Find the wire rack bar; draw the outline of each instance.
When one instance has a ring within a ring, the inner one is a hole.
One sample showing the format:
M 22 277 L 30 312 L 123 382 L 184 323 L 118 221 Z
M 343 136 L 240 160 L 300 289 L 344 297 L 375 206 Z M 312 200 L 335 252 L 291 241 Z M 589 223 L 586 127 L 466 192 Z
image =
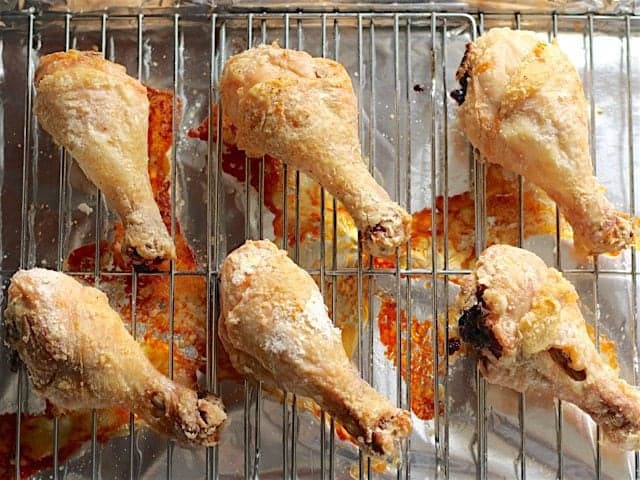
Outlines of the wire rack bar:
M 68 161 L 65 149 L 61 147 L 59 160 L 60 164 L 59 187 L 58 218 L 57 241 L 57 255 L 55 268 L 61 272 L 63 268 L 63 249 L 65 226 L 64 222 L 67 192 L 67 171 Z M 53 420 L 52 442 L 53 454 L 53 479 L 57 480 L 59 471 L 59 420 L 57 416 Z M 65 16 L 65 51 L 69 50 L 70 42 L 70 15 Z M 98 220 L 96 217 L 96 231 L 99 227 Z
M 401 142 L 399 102 L 401 98 L 401 88 L 399 59 L 400 55 L 399 34 L 400 25 L 398 16 L 394 16 L 393 23 L 393 71 L 394 97 L 392 105 L 392 109 L 394 117 L 393 128 L 393 133 L 395 141 L 395 189 L 396 201 L 400 201 L 401 191 L 401 181 L 400 176 L 401 160 L 401 156 L 400 146 Z M 403 347 L 402 342 L 402 327 L 400 303 L 401 295 L 401 277 L 397 273 L 400 267 L 400 251 L 396 249 L 395 267 L 396 271 L 395 280 L 395 296 L 397 307 L 395 312 L 396 316 L 395 320 L 396 326 L 396 354 L 398 359 L 402 358 Z M 403 397 L 402 393 L 403 385 L 401 363 L 399 360 L 396 372 L 396 397 L 395 402 L 398 407 L 402 407 L 402 403 Z M 400 465 L 396 472 L 396 476 L 397 480 L 401 479 L 403 475 L 403 470 L 405 463 L 406 451 L 403 444 L 403 450 L 401 453 L 403 461 Z M 408 324 L 411 319 L 407 319 Z
M 94 286 L 99 289 L 100 279 L 100 251 L 102 228 L 102 194 L 99 188 L 96 188 L 96 211 L 94 232 L 95 238 L 94 265 Z M 97 411 L 93 409 L 91 419 L 92 423 L 91 436 L 92 478 L 98 478 L 98 468 L 97 453 L 98 449 L 97 430 Z M 107 15 L 103 14 L 100 19 L 100 47 L 103 58 L 108 58 L 107 45 Z M 131 332 L 135 339 L 136 332 L 135 327 L 135 304 L 132 304 Z M 130 430 L 130 443 L 133 443 L 135 439 L 135 433 Z M 69 35 L 69 23 L 65 23 L 65 35 Z M 67 189 L 71 182 L 65 181 L 63 188 Z M 69 163 L 68 155 L 66 155 L 64 160 L 65 166 Z M 133 425 L 133 415 L 130 415 L 130 424 Z M 59 455 L 56 447 L 55 454 L 55 459 Z M 135 278 L 135 273 L 132 273 L 132 282 Z M 68 43 L 65 48 L 68 50 Z M 132 297 L 132 302 L 136 301 Z
M 590 122 L 589 134 L 590 152 L 593 165 L 594 175 L 597 175 L 597 161 L 596 138 L 595 134 L 596 130 L 596 115 L 594 85 L 594 55 L 593 51 L 594 23 L 593 15 L 587 15 L 587 43 L 588 47 L 587 51 L 588 67 L 587 73 L 588 85 L 589 114 Z M 593 282 L 593 304 L 595 335 L 595 345 L 597 350 L 600 351 L 600 324 L 599 301 L 599 283 L 598 258 L 594 255 L 593 262 L 594 267 Z M 602 463 L 600 446 L 601 434 L 599 426 L 596 426 L 595 465 L 595 474 L 597 479 L 600 479 L 602 474 Z
M 375 135 L 377 116 L 376 99 L 374 95 L 376 84 L 377 59 L 376 56 L 376 25 L 373 17 L 369 23 L 369 47 L 370 53 L 369 60 L 369 115 L 373 124 L 369 129 L 367 137 L 369 161 L 369 171 L 373 175 L 375 170 L 376 154 L 376 148 Z M 373 292 L 375 288 L 375 279 L 370 277 L 368 293 L 368 299 L 369 325 L 367 339 L 368 363 L 367 379 L 371 385 L 375 388 L 374 372 L 374 359 L 373 355 L 374 341 L 374 335 L 372 326 L 374 321 L 374 317 L 373 313 L 374 303 Z M 362 239 L 359 234 L 358 251 L 358 255 L 362 257 Z M 370 462 L 367 462 L 367 478 L 371 478 L 371 467 Z M 334 198 L 334 222 L 336 222 L 336 202 Z M 363 463 L 362 458 L 360 458 L 360 470 L 362 473 Z M 369 254 L 368 259 L 368 264 L 371 265 L 373 260 Z M 337 245 L 334 234 L 334 248 L 337 249 Z
M 138 474 L 136 450 L 136 442 L 137 436 L 136 431 L 135 416 L 131 412 L 129 423 L 129 479 L 133 480 Z M 136 74 L 138 81 L 143 81 L 143 36 L 144 18 L 143 14 L 138 14 L 136 25 L 136 53 L 137 57 Z M 132 338 L 137 339 L 137 311 L 138 277 L 137 272 L 134 268 L 131 272 L 131 322 L 130 326 Z M 96 426 L 92 424 L 92 438 L 96 432 Z M 96 467 L 96 461 L 92 451 L 92 465 Z M 94 468 L 94 473 L 93 480 L 97 480 L 97 468 Z M 96 268 L 100 267 L 99 261 L 96 261 Z M 95 247 L 99 247 L 100 243 L 98 240 Z M 98 252 L 99 248 L 95 250 Z
M 385 277 L 399 275 L 403 277 L 418 277 L 431 276 L 435 272 L 430 268 L 401 268 L 397 270 L 385 268 L 368 269 L 363 267 L 362 272 L 363 277 Z M 357 276 L 358 268 L 343 267 L 345 268 L 325 269 L 325 275 L 332 277 Z M 598 269 L 599 276 L 639 276 L 640 272 L 634 272 L 630 270 Z M 200 277 L 205 278 L 209 275 L 218 276 L 219 271 L 213 270 L 210 273 L 182 271 L 174 272 L 174 277 Z M 448 269 L 437 269 L 438 276 L 458 276 L 470 274 L 470 269 Z M 562 273 L 583 276 L 593 275 L 595 270 L 591 268 L 580 269 L 576 268 L 563 268 Z M 121 272 L 105 270 L 100 270 L 98 275 L 124 278 L 133 276 L 131 272 Z M 136 272 L 136 278 L 169 276 L 168 272 Z M 67 276 L 86 276 L 94 272 L 80 271 L 64 271 Z M 313 276 L 320 274 L 320 268 L 305 268 L 306 272 Z M 0 274 L 10 276 L 15 273 L 15 269 L 0 269 Z
M 486 383 L 480 372 L 478 367 L 476 367 L 476 381 L 477 395 L 476 416 L 476 455 L 477 475 L 480 480 L 485 480 L 487 477 L 487 450 Z M 478 152 L 474 149 L 474 161 L 473 170 L 475 174 L 474 194 L 475 202 L 475 206 L 476 256 L 486 247 L 486 204 L 485 200 L 486 188 L 485 186 L 486 174 L 485 164 L 480 161 Z M 484 31 L 484 15 L 480 13 L 477 31 L 480 36 Z M 475 41 L 476 35 L 475 29 L 471 38 Z
M 23 147 L 22 170 L 21 209 L 20 254 L 19 268 L 29 268 L 27 253 L 28 248 L 27 241 L 28 202 L 29 182 L 29 169 L 28 171 L 31 140 L 31 115 L 33 92 L 33 72 L 32 59 L 34 28 L 34 15 L 29 15 L 27 19 L 27 52 L 25 77 L 27 82 L 25 90 L 25 100 L 24 127 L 22 143 Z M 21 474 L 21 435 L 21 419 L 23 410 L 24 386 L 26 372 L 22 364 L 18 371 L 18 376 L 16 397 L 17 409 L 16 421 L 15 464 L 15 479 L 20 480 Z
M 449 270 L 449 249 L 448 245 L 449 239 L 449 164 L 448 160 L 449 146 L 448 137 L 449 133 L 448 114 L 448 95 L 449 89 L 447 81 L 447 68 L 446 63 L 447 55 L 447 20 L 445 17 L 441 31 L 441 42 L 442 46 L 441 65 L 443 88 L 441 101 L 443 108 L 443 131 L 442 160 L 443 206 L 443 270 Z M 449 357 L 448 353 L 449 337 L 449 282 L 444 282 L 443 289 L 443 296 L 445 301 L 444 312 L 444 319 L 446 327 L 444 331 L 444 339 L 445 353 L 443 358 L 445 366 L 442 381 L 442 389 L 443 399 L 442 404 L 443 412 L 442 416 L 444 425 L 443 438 L 444 461 L 442 468 L 445 478 L 449 478 L 449 454 L 450 450 L 449 427 Z M 439 333 L 439 327 L 434 330 Z M 436 371 L 436 375 L 440 372 Z
M 256 388 L 256 393 L 255 416 L 254 420 L 255 424 L 254 447 L 254 459 L 253 478 L 258 478 L 259 474 L 259 470 L 261 433 L 262 392 L 262 387 L 259 383 Z M 265 195 L 264 182 L 264 156 L 259 163 L 258 207 L 258 234 L 259 238 L 264 238 L 263 211 L 264 199 Z M 265 21 L 261 21 L 261 43 L 266 43 L 267 39 L 267 26 Z M 249 40 L 249 47 L 254 45 Z
M 220 260 L 219 244 L 222 230 L 220 213 L 221 183 L 220 167 L 223 153 L 222 144 L 222 107 L 218 89 L 214 89 L 213 85 L 217 83 L 222 71 L 223 60 L 225 56 L 226 32 L 226 23 L 222 22 L 220 26 L 217 26 L 217 16 L 211 16 L 211 69 L 209 91 L 219 107 L 215 116 L 216 124 L 216 138 L 215 147 L 213 147 L 213 104 L 210 100 L 208 107 L 209 115 L 208 158 L 209 182 L 212 168 L 216 170 L 213 185 L 216 190 L 212 193 L 209 188 L 209 203 L 213 202 L 214 216 L 215 220 L 213 226 L 208 226 L 208 233 L 207 244 L 212 256 L 209 260 L 208 267 L 210 271 L 209 280 L 215 294 L 218 294 L 218 267 Z M 207 347 L 212 350 L 213 358 L 207 360 L 210 365 L 212 390 L 214 394 L 219 395 L 219 385 L 217 377 L 218 353 L 218 321 L 219 313 L 216 300 L 217 295 L 211 295 L 210 303 L 213 315 L 212 322 L 212 334 L 209 339 Z M 219 447 L 210 448 L 207 458 L 207 473 L 210 478 L 217 478 L 219 469 Z M 218 53 L 219 61 L 216 57 L 216 52 Z M 208 214 L 208 219 L 212 218 Z
M 212 10 L 185 7 L 180 10 L 180 15 L 183 20 L 194 20 L 199 21 L 205 18 L 210 19 L 212 15 L 226 19 L 246 19 L 249 14 L 253 15 L 254 19 L 279 19 L 287 15 L 291 18 L 319 19 L 324 15 L 337 19 L 362 17 L 368 19 L 384 19 L 403 18 L 424 19 L 436 14 L 440 19 L 447 18 L 460 20 L 464 18 L 471 22 L 475 22 L 480 18 L 513 20 L 514 13 L 499 12 L 480 12 L 476 13 L 454 12 L 433 12 L 427 3 L 422 11 L 385 11 L 321 12 L 299 11 L 295 12 L 285 11 L 268 11 L 264 10 L 247 12 L 239 12 L 225 11 L 224 9 Z M 625 18 L 629 18 L 632 22 L 640 19 L 640 14 L 565 13 L 559 12 L 545 13 L 527 12 L 521 14 L 521 18 L 546 20 L 554 16 L 563 20 L 583 20 L 589 15 L 596 21 L 619 22 L 624 26 Z M 21 11 L 6 11 L 0 12 L 0 18 L 7 19 L 28 19 L 30 15 L 39 20 L 59 19 L 64 17 L 68 12 L 56 11 L 46 11 L 35 13 L 29 10 Z M 147 10 L 144 14 L 145 18 L 171 18 L 176 13 L 174 8 L 164 9 Z M 135 18 L 139 12 L 122 11 L 113 11 L 108 13 L 108 17 L 114 19 Z M 74 18 L 89 19 L 99 19 L 104 13 L 90 12 L 76 12 L 72 14 Z
M 440 399 L 439 393 L 440 387 L 439 369 L 440 361 L 438 348 L 440 324 L 438 320 L 438 280 L 437 276 L 438 264 L 438 242 L 437 235 L 432 235 L 431 242 L 431 264 L 432 268 L 431 287 L 431 311 L 433 326 L 432 340 L 433 382 L 434 426 L 434 435 L 436 468 L 439 468 L 442 462 L 440 430 L 440 415 L 439 411 Z M 431 98 L 432 111 L 431 120 L 431 148 L 430 183 L 431 205 L 431 232 L 437 232 L 438 212 L 437 204 L 438 180 L 438 159 L 440 144 L 438 136 L 438 121 L 435 109 L 437 104 L 438 80 L 437 32 L 436 15 L 432 15 L 430 29 L 431 39 L 430 56 Z
M 624 42 L 625 54 L 626 84 L 626 109 L 628 130 L 627 133 L 627 139 L 629 178 L 630 215 L 635 218 L 636 212 L 635 203 L 636 199 L 635 182 L 635 157 L 634 140 L 633 103 L 631 39 L 631 20 L 630 16 L 625 16 Z M 632 334 L 634 349 L 633 385 L 638 385 L 638 367 L 639 363 L 638 352 L 638 330 L 637 323 L 638 319 L 637 296 L 637 254 L 635 246 L 631 247 L 631 316 L 629 322 Z M 637 450 L 634 454 L 634 478 L 637 480 L 640 476 L 640 454 Z
M 372 269 L 362 267 L 362 277 L 385 277 L 399 275 L 403 277 L 418 277 L 431 276 L 435 272 L 430 268 L 399 268 L 398 270 L 385 268 L 378 268 Z M 358 268 L 343 267 L 345 268 L 325 269 L 325 275 L 332 277 L 357 276 Z M 639 276 L 640 272 L 632 272 L 630 267 L 629 270 L 598 269 L 599 276 Z M 215 269 L 208 273 L 197 271 L 193 272 L 185 271 L 174 271 L 174 277 L 200 277 L 205 278 L 209 275 L 218 276 L 219 272 Z M 436 271 L 439 276 L 458 276 L 470 274 L 470 269 L 459 269 L 443 268 Z M 584 276 L 593 275 L 596 271 L 592 268 L 565 268 L 561 271 L 566 274 Z M 133 276 L 131 272 L 121 272 L 105 270 L 100 270 L 98 275 L 124 278 Z M 169 276 L 168 272 L 136 272 L 136 278 Z M 71 276 L 86 276 L 94 273 L 85 271 L 64 271 L 65 274 Z M 306 272 L 313 276 L 320 275 L 321 268 L 304 268 Z M 10 276 L 15 273 L 15 269 L 0 269 L 0 275 Z
M 406 277 L 405 286 L 405 309 L 407 318 L 406 345 L 406 372 L 405 387 L 406 391 L 405 398 L 405 408 L 411 410 L 412 400 L 412 374 L 411 370 L 412 360 L 412 320 L 413 316 L 412 299 L 412 286 L 410 277 Z M 412 81 L 412 70 L 411 63 L 412 59 L 411 26 L 411 19 L 407 19 L 405 33 L 405 76 L 407 83 L 405 90 L 406 113 L 405 122 L 406 126 L 410 124 L 412 108 L 411 109 L 410 88 L 407 87 Z M 411 208 L 412 192 L 410 179 L 412 163 L 411 144 L 412 137 L 410 128 L 405 128 L 405 151 L 406 161 L 405 182 L 406 186 L 405 193 L 405 201 L 408 213 L 411 213 Z M 409 452 L 411 451 L 411 438 L 406 440 L 405 473 L 405 480 L 411 479 L 411 463 L 408 459 Z M 412 263 L 411 252 L 411 238 L 408 238 L 406 246 L 407 258 L 406 262 L 407 268 L 411 268 Z M 397 268 L 401 267 L 400 262 L 397 262 Z M 400 177 L 400 169 L 396 174 Z
M 525 416 L 526 402 L 525 393 L 520 392 L 518 396 L 518 419 L 520 431 L 519 460 L 519 479 L 526 479 L 526 456 L 525 452 L 526 446 L 526 433 Z M 524 231 L 524 203 L 523 199 L 524 181 L 522 175 L 517 175 L 518 182 L 517 187 L 517 207 L 518 229 L 517 246 L 522 248 L 525 236 Z M 517 30 L 521 30 L 521 17 L 520 13 L 515 13 L 515 26 Z
M 556 476 L 560 480 L 563 478 L 564 471 L 563 462 L 563 422 L 562 401 L 556 398 L 554 409 L 555 417 L 556 443 L 557 465 L 557 472 Z M 555 268 L 562 272 L 561 238 L 560 240 L 561 224 L 560 213 L 557 205 L 555 208 Z M 551 40 L 557 39 L 558 35 L 558 14 L 552 16 Z
M 244 405 L 243 428 L 244 454 L 244 479 L 247 480 L 251 478 L 251 466 L 250 437 L 251 423 L 250 425 L 251 405 L 251 381 L 245 378 L 244 385 Z M 242 187 L 245 205 L 244 224 L 244 234 L 246 238 L 252 238 L 250 230 L 250 206 L 251 192 L 250 179 L 251 165 L 249 157 L 245 157 L 244 163 L 245 171 L 245 179 Z M 250 48 L 253 43 L 253 14 L 249 14 L 247 21 L 247 47 Z

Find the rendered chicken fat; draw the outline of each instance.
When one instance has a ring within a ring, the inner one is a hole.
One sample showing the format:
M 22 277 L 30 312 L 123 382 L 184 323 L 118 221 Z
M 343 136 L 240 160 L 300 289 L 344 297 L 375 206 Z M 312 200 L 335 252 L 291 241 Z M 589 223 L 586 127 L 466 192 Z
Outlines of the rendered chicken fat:
M 362 379 L 346 355 L 339 330 L 333 326 L 317 286 L 311 277 L 290 260 L 285 251 L 279 250 L 269 241 L 249 241 L 228 256 L 223 263 L 221 273 L 221 312 L 219 336 L 235 368 L 240 372 L 273 388 L 279 388 L 311 398 L 338 420 L 355 439 L 371 454 L 393 456 L 397 454 L 397 442 L 410 434 L 411 428 L 409 412 L 396 408 Z

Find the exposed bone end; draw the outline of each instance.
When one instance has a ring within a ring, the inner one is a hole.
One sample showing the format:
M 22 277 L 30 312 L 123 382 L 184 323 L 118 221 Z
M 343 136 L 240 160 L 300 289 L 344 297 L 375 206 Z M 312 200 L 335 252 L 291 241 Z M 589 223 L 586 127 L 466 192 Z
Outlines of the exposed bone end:
M 194 391 L 184 388 L 179 388 L 175 390 L 166 390 L 149 392 L 147 396 L 150 405 L 145 416 L 146 421 L 162 431 L 166 429 L 168 424 L 172 426 L 173 431 L 164 432 L 184 444 L 200 446 L 212 446 L 217 444 L 221 428 L 227 422 L 227 416 L 220 400 L 212 394 L 200 399 Z
M 634 234 L 631 221 L 628 214 L 612 211 L 610 215 L 604 216 L 600 222 L 596 225 L 589 223 L 574 225 L 574 240 L 577 251 L 591 255 L 596 255 L 604 253 L 616 254 L 631 245 L 634 239 Z
M 372 255 L 380 257 L 385 257 L 393 254 L 396 248 L 401 246 L 410 238 L 412 217 L 403 209 L 395 203 L 390 202 L 379 206 L 378 210 L 372 215 L 367 215 L 367 224 L 360 228 L 363 233 L 363 245 L 365 250 Z
M 139 211 L 127 217 L 125 223 L 125 228 L 124 239 L 122 248 L 124 253 L 129 256 L 134 264 L 149 267 L 157 266 L 176 257 L 175 247 L 172 240 L 160 218 L 159 212 L 155 215 L 147 215 L 144 211 Z
M 397 409 L 394 412 L 381 416 L 375 427 L 370 433 L 370 442 L 365 442 L 365 446 L 375 455 L 387 457 L 396 457 L 399 449 L 399 442 L 410 435 L 412 428 L 409 411 Z

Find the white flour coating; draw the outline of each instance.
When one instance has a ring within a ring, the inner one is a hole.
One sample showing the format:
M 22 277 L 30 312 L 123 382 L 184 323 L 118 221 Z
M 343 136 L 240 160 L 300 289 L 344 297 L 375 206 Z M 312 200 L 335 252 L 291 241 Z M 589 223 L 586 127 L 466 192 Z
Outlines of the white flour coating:
M 263 346 L 265 351 L 278 355 L 287 352 L 291 359 L 296 360 L 303 358 L 305 355 L 305 349 L 298 343 L 296 334 L 290 330 L 296 325 L 292 321 L 299 313 L 289 305 L 273 305 L 273 318 L 275 322 L 274 328 L 269 331 L 269 335 L 265 336 Z
M 306 321 L 311 327 L 318 331 L 321 335 L 327 339 L 340 339 L 340 330 L 334 326 L 331 320 L 328 316 L 328 310 L 319 291 L 315 289 L 312 289 L 310 297 L 305 306 L 305 309 L 303 314 Z
M 234 286 L 238 286 L 246 281 L 247 276 L 251 275 L 256 272 L 257 267 L 263 263 L 267 259 L 273 255 L 273 252 L 265 249 L 254 249 L 250 255 L 243 254 L 241 259 L 238 259 L 231 274 L 231 281 Z
M 314 288 L 302 311 L 296 304 L 273 305 L 272 315 L 275 322 L 274 327 L 264 339 L 263 348 L 276 356 L 285 352 L 294 360 L 302 359 L 306 354 L 305 349 L 298 340 L 302 335 L 294 330 L 310 330 L 327 340 L 340 341 L 340 330 L 334 326 L 328 316 L 327 309 L 319 292 Z

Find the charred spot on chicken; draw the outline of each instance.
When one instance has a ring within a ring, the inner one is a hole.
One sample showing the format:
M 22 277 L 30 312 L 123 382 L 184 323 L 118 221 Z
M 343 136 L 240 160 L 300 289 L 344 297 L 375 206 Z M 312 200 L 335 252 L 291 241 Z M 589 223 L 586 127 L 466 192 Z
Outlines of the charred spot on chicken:
M 458 323 L 459 333 L 462 340 L 470 344 L 477 349 L 481 349 L 488 348 L 496 358 L 500 358 L 502 352 L 502 348 L 490 329 L 485 326 L 484 321 L 487 310 L 482 297 L 485 287 L 480 284 L 476 290 L 475 298 L 476 302 L 472 306 L 464 310 L 459 318 Z

